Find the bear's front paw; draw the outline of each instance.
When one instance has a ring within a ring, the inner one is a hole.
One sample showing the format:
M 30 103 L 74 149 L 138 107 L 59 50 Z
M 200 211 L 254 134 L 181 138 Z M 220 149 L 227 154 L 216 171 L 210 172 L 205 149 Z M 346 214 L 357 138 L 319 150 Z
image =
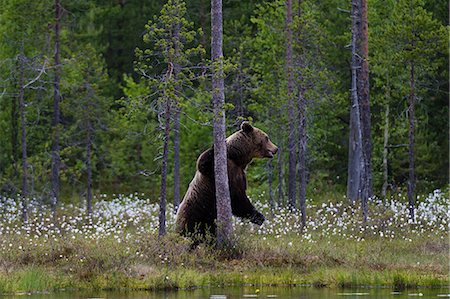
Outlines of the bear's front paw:
M 258 225 L 262 225 L 265 220 L 265 219 L 264 215 L 257 211 L 252 215 L 252 216 L 250 220 L 253 223 Z

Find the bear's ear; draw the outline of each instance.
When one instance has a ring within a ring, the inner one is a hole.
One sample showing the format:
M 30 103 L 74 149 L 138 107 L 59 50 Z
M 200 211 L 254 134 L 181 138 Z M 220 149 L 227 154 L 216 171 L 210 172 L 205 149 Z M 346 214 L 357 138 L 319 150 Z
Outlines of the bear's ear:
M 253 131 L 253 127 L 252 126 L 248 121 L 244 121 L 243 123 L 242 121 L 241 128 L 245 133 L 249 133 Z

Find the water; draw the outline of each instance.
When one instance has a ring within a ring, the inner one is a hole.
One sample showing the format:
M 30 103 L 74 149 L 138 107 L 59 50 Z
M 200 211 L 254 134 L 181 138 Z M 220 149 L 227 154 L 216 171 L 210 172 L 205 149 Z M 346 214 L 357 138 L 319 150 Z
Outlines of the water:
M 20 294 L 0 296 L 3 298 L 19 299 L 17 298 L 38 299 L 98 299 L 102 298 L 113 299 L 197 299 L 225 299 L 268 298 L 291 299 L 350 299 L 354 298 L 363 299 L 387 299 L 391 298 L 398 299 L 431 298 L 435 299 L 444 298 L 450 298 L 450 289 L 420 289 L 395 292 L 391 289 L 381 288 L 368 288 L 344 290 L 342 289 L 320 289 L 309 287 L 262 287 L 259 289 L 256 287 L 232 287 L 228 288 L 207 288 L 191 290 L 149 292 L 140 291 L 118 292 L 103 291 L 99 292 L 63 292 L 40 294 Z

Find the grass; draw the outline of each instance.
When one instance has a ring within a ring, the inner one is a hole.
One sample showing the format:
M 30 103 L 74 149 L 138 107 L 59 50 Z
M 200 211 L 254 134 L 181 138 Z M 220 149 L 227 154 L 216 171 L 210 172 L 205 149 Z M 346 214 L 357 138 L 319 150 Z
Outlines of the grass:
M 426 214 L 430 206 L 424 205 L 423 210 L 418 209 L 418 222 L 409 224 L 402 208 L 391 203 L 384 205 L 375 202 L 371 208 L 371 222 L 362 226 L 357 207 L 344 206 L 335 200 L 328 205 L 309 205 L 309 226 L 303 230 L 298 229 L 299 216 L 281 210 L 272 217 L 265 206 L 260 207 L 268 217 L 267 223 L 261 228 L 239 221 L 235 221 L 235 246 L 223 253 L 203 244 L 191 250 L 190 241 L 172 233 L 162 238 L 157 238 L 157 207 L 146 201 L 141 202 L 136 198 L 113 201 L 98 201 L 96 208 L 97 214 L 90 218 L 78 215 L 83 211 L 71 206 L 61 207 L 56 223 L 36 208 L 28 226 L 20 224 L 20 213 L 11 206 L 0 224 L 0 294 L 51 291 L 65 289 L 88 290 L 131 290 L 184 289 L 196 287 L 212 287 L 232 285 L 277 286 L 309 285 L 317 287 L 344 288 L 363 286 L 383 286 L 398 289 L 425 287 L 449 287 L 449 245 L 447 217 L 449 203 L 440 195 L 428 203 L 433 206 L 433 214 Z M 169 215 L 169 226 L 173 221 L 173 216 Z
M 280 246 L 279 238 L 264 242 L 254 237 L 239 240 L 238 246 L 233 249 L 234 257 L 224 258 L 212 248 L 201 246 L 189 252 L 189 242 L 174 235 L 169 235 L 159 241 L 153 234 L 138 244 L 119 243 L 109 240 L 99 243 L 84 241 L 65 242 L 62 247 L 51 244 L 34 252 L 13 253 L 7 267 L 4 261 L 0 277 L 0 293 L 47 291 L 63 289 L 113 290 L 128 289 L 182 289 L 205 286 L 248 285 L 310 285 L 318 287 L 332 287 L 345 288 L 366 285 L 387 286 L 397 289 L 424 287 L 441 287 L 448 286 L 448 248 L 443 241 L 436 241 L 440 249 L 432 251 L 426 249 L 426 245 L 421 242 L 393 241 L 387 242 L 374 238 L 362 242 L 335 240 L 326 240 L 312 244 L 305 244 L 291 237 L 292 246 Z M 126 254 L 128 246 L 134 246 L 133 251 L 140 254 Z M 52 253 L 50 258 L 42 258 L 48 252 Z

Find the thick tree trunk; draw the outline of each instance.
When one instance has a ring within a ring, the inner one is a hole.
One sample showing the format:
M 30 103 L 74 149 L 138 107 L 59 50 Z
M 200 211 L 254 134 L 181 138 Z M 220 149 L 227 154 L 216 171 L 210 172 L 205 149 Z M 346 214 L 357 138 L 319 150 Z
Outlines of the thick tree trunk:
M 385 113 L 385 118 L 384 137 L 383 158 L 383 180 L 382 191 L 381 193 L 383 198 L 385 198 L 387 193 L 388 181 L 388 149 L 389 129 L 389 106 L 390 105 L 386 104 Z
M 211 35 L 212 39 L 211 44 L 211 51 L 213 68 L 212 87 L 212 97 L 214 113 L 214 162 L 215 182 L 217 213 L 217 246 L 222 247 L 231 242 L 232 226 L 232 222 L 231 203 L 227 170 L 226 133 L 224 104 L 225 100 L 224 87 L 223 52 L 222 5 L 222 0 L 211 0 L 211 22 L 212 30 Z
M 161 177 L 160 195 L 159 214 L 159 228 L 158 235 L 162 236 L 166 234 L 166 214 L 167 178 L 168 150 L 169 141 L 170 137 L 170 122 L 171 106 L 170 99 L 166 98 L 165 102 L 164 119 L 164 136 L 162 164 Z
M 60 159 L 60 107 L 59 107 L 61 99 L 60 88 L 60 29 L 61 9 L 60 0 L 55 0 L 55 51 L 54 58 L 55 66 L 54 83 L 53 81 L 54 91 L 53 119 L 52 123 L 53 133 L 53 139 L 51 159 L 51 169 L 52 193 L 51 204 L 53 213 L 55 214 L 57 204 L 59 200 L 60 183 L 59 179 Z
M 415 210 L 414 206 L 415 198 L 415 185 L 414 158 L 415 160 L 414 152 L 415 116 L 415 108 L 414 104 L 415 98 L 415 67 L 413 61 L 410 64 L 410 84 L 409 107 L 408 111 L 409 119 L 409 168 L 408 191 L 409 213 L 411 221 L 415 222 Z
M 22 200 L 22 218 L 24 223 L 28 223 L 28 210 L 27 206 L 28 192 L 27 187 L 28 175 L 27 152 L 27 146 L 26 123 L 25 107 L 24 96 L 24 59 L 26 58 L 19 54 L 20 66 L 19 101 L 20 116 L 21 122 L 21 129 L 22 137 L 21 135 L 22 149 L 22 190 L 21 194 Z
M 362 148 L 362 135 L 361 110 L 359 97 L 358 78 L 358 72 L 361 68 L 361 63 L 360 56 L 358 53 L 358 43 L 360 42 L 361 26 L 361 0 L 352 0 L 352 57 L 351 61 L 352 81 L 351 95 L 352 103 L 352 109 L 354 109 L 354 129 L 356 130 L 356 147 L 355 152 L 361 152 L 359 163 L 357 161 L 352 165 L 350 165 L 351 158 L 349 157 L 349 166 L 355 167 L 355 169 L 349 169 L 349 178 L 351 173 L 360 171 L 360 185 L 358 189 L 359 194 L 362 203 L 363 221 L 365 224 L 367 222 L 368 210 L 368 188 L 362 188 L 362 184 L 368 181 L 365 169 L 366 164 L 365 159 L 365 152 Z M 350 197 L 350 200 L 357 200 Z M 355 133 L 355 132 L 351 132 L 351 136 Z M 349 179 L 348 184 L 352 183 Z M 349 147 L 353 147 L 351 143 Z M 366 192 L 360 192 L 364 190 Z
M 302 226 L 306 226 L 306 189 L 307 185 L 306 180 L 306 146 L 307 142 L 306 129 L 306 103 L 303 91 L 301 87 L 299 91 L 298 102 L 298 113 L 299 123 L 298 127 L 299 133 L 299 143 L 298 160 L 299 166 L 298 170 L 299 182 L 299 201 L 301 214 L 301 218 Z
M 294 77 L 293 68 L 294 64 L 293 59 L 293 40 L 292 25 L 293 21 L 292 10 L 292 0 L 286 0 L 286 70 L 287 80 L 288 120 L 289 124 L 288 141 L 288 154 L 289 156 L 288 161 L 289 165 L 288 186 L 288 205 L 291 210 L 296 209 L 296 168 L 295 145 L 295 110 L 293 101 L 294 93 Z

